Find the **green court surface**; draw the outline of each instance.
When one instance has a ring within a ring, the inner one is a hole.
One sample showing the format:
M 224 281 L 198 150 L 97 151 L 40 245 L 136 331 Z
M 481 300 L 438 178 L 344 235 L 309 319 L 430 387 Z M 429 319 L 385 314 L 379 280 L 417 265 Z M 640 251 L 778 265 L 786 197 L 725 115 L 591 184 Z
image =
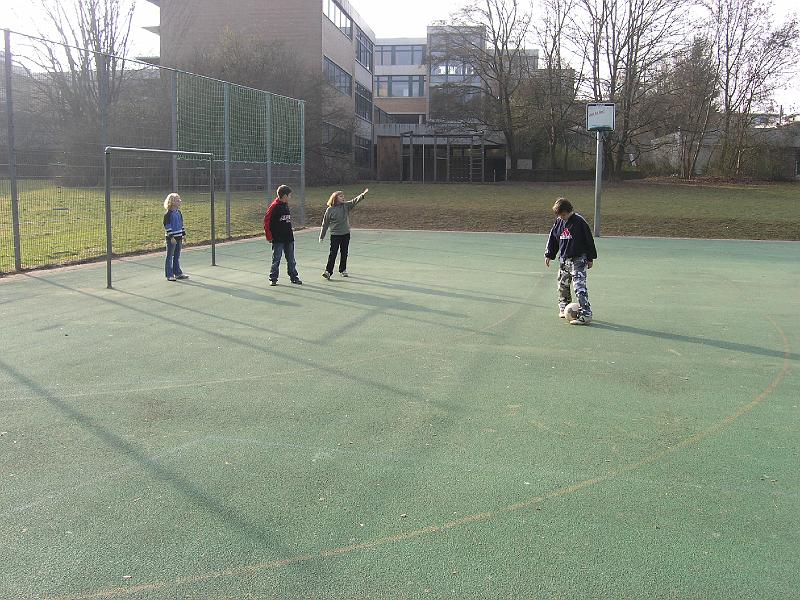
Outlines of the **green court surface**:
M 267 286 L 268 249 L 263 239 L 220 246 L 216 268 L 206 248 L 184 253 L 188 282 L 166 283 L 160 254 L 114 262 L 115 289 L 106 291 L 103 265 L 15 276 L 0 281 L 0 598 L 7 599 L 496 599 L 800 599 L 800 292 L 798 243 L 606 238 L 597 241 L 600 256 L 588 278 L 595 319 L 591 327 L 569 326 L 555 314 L 555 269 L 544 268 L 542 235 L 354 231 L 348 278 L 321 279 L 326 249 L 311 231 L 298 234 L 299 269 L 306 285 Z

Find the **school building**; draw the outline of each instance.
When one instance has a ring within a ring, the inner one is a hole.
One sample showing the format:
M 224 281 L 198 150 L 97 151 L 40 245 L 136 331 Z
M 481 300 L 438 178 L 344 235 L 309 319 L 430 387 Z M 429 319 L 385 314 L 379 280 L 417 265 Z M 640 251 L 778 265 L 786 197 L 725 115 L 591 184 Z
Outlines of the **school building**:
M 318 137 L 354 162 L 364 176 L 391 181 L 479 182 L 503 180 L 506 175 L 506 154 L 502 134 L 465 119 L 441 118 L 436 118 L 444 104 L 474 101 L 486 92 L 470 63 L 448 60 L 447 49 L 453 28 L 428 26 L 426 37 L 379 39 L 348 0 L 234 0 L 224 3 L 213 0 L 148 0 L 160 8 L 160 24 L 147 29 L 160 35 L 160 65 L 180 68 L 199 52 L 212 47 L 226 31 L 285 43 L 308 69 L 320 69 L 326 82 L 337 91 L 336 100 L 355 116 L 352 131 L 323 121 Z M 448 84 L 455 83 L 463 90 L 474 87 L 475 94 L 448 94 Z M 485 33 L 478 27 L 465 32 L 481 44 Z

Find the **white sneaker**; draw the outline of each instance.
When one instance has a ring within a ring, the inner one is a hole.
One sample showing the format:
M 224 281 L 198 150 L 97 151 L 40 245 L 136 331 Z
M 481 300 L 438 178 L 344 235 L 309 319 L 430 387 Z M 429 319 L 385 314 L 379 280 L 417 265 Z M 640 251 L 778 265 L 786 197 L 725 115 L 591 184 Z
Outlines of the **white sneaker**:
M 589 325 L 592 320 L 592 316 L 579 315 L 578 317 L 570 321 L 570 325 Z
M 566 317 L 565 313 L 563 309 L 560 309 L 558 313 L 559 318 L 566 318 Z
M 330 280 L 332 274 L 326 271 L 324 273 L 323 271 L 322 277 L 326 279 L 326 280 Z
M 348 275 L 347 271 L 344 271 L 339 274 L 343 277 L 349 277 L 349 273 Z

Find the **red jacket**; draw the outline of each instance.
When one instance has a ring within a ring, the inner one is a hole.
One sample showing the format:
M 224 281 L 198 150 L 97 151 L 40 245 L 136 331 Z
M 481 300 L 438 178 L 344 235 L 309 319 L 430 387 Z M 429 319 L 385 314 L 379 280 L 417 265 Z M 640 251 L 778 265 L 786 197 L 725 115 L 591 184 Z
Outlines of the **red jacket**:
M 272 233 L 270 229 L 270 221 L 273 211 L 276 206 L 280 201 L 280 198 L 275 198 L 268 208 L 265 215 L 264 220 L 264 228 L 266 239 L 270 244 L 273 240 Z

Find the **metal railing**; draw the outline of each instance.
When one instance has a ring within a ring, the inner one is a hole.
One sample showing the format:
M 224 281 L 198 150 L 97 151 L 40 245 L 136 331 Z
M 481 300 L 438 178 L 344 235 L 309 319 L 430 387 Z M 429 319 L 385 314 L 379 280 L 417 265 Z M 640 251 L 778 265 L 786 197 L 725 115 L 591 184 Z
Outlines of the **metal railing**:
M 0 273 L 100 259 L 105 255 L 103 212 L 104 151 L 106 147 L 158 148 L 181 153 L 214 153 L 215 182 L 224 193 L 225 213 L 223 226 L 215 241 L 257 235 L 262 231 L 264 210 L 278 184 L 285 183 L 294 188 L 300 201 L 300 224 L 304 221 L 305 173 L 304 102 L 191 73 L 73 47 L 5 29 L 0 81 Z M 158 236 L 143 214 L 145 205 L 154 209 L 163 194 L 193 186 L 198 170 L 179 168 L 175 159 L 146 161 L 132 158 L 115 166 L 118 195 L 125 195 L 130 213 L 141 227 L 120 245 L 126 254 L 155 249 Z M 116 69 L 113 81 L 103 76 L 112 63 Z M 209 219 L 204 216 L 200 228 L 207 232 Z M 70 51 L 82 61 L 67 61 Z

